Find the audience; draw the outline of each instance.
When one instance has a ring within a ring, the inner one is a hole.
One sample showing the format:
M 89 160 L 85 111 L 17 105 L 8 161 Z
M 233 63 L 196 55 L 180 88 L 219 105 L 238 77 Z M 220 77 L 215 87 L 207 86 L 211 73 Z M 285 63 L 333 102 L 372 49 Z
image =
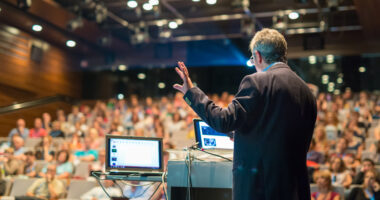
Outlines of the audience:
M 84 194 L 79 198 L 82 200 L 109 200 L 108 196 L 105 193 L 101 186 L 98 186 L 93 188 Z M 116 187 L 114 182 L 110 180 L 104 180 L 103 183 L 102 182 L 104 188 L 111 197 L 120 197 L 122 194 L 120 188 Z
M 99 101 L 83 105 L 72 106 L 71 114 L 66 115 L 64 110 L 60 109 L 54 114 L 45 112 L 39 117 L 35 118 L 33 129 L 27 129 L 25 120 L 21 118 L 16 121 L 17 127 L 11 130 L 5 141 L 1 146 L 0 151 L 4 156 L 0 156 L 0 165 L 4 170 L 4 176 L 42 177 L 45 181 L 49 176 L 49 166 L 54 165 L 54 180 L 83 178 L 88 175 L 80 176 L 72 175 L 76 167 L 87 165 L 89 171 L 105 171 L 105 157 L 104 140 L 105 134 L 163 138 L 164 149 L 182 148 L 193 144 L 194 138 L 193 119 L 198 117 L 184 101 L 182 94 L 178 93 L 173 97 L 167 96 L 156 99 L 150 97 L 140 98 L 136 95 L 129 95 L 130 99 Z M 376 164 L 380 163 L 380 99 L 379 95 L 362 92 L 357 94 L 348 89 L 343 94 L 337 95 L 318 93 L 317 103 L 318 115 L 314 133 L 307 157 L 310 175 L 315 174 L 319 193 L 311 197 L 315 199 L 336 199 L 340 197 L 332 191 L 332 185 L 345 188 L 347 195 L 351 189 L 357 190 L 352 193 L 356 199 L 369 199 L 376 198 L 376 181 L 366 181 L 366 175 L 372 176 Z M 123 188 L 123 193 L 136 198 L 141 191 L 149 191 L 156 187 L 135 186 L 143 183 L 133 183 Z M 233 95 L 224 92 L 221 96 L 214 94 L 209 97 L 215 100 L 218 105 L 225 107 L 233 100 Z M 35 188 L 36 192 L 32 198 L 38 198 L 50 192 L 48 187 L 40 189 Z M 94 191 L 94 195 L 85 196 L 81 198 L 101 199 L 106 197 L 97 195 Z M 60 195 L 49 196 L 62 198 L 67 191 L 67 184 L 61 192 L 57 190 Z M 42 142 L 33 147 L 34 138 L 40 138 Z M 360 190 L 356 189 L 352 184 L 364 184 Z M 165 198 L 160 187 L 159 198 Z M 109 188 L 114 188 L 113 183 L 109 183 Z M 177 156 L 171 152 L 171 157 Z
M 347 199 L 348 200 L 380 200 L 380 187 L 379 183 L 376 179 L 377 175 L 376 171 L 372 170 L 369 170 L 365 172 L 364 176 L 364 180 L 362 186 L 363 187 L 357 187 L 352 189 Z

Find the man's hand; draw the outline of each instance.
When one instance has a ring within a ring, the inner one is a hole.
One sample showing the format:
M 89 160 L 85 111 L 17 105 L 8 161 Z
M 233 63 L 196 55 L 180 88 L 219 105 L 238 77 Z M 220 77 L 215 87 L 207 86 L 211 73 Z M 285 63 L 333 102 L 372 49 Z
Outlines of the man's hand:
M 184 94 L 188 91 L 188 89 L 192 88 L 193 86 L 192 82 L 189 76 L 189 74 L 187 68 L 184 64 L 183 62 L 178 62 L 178 67 L 175 68 L 176 71 L 183 81 L 183 85 L 177 84 L 176 84 L 172 87 L 178 90 Z

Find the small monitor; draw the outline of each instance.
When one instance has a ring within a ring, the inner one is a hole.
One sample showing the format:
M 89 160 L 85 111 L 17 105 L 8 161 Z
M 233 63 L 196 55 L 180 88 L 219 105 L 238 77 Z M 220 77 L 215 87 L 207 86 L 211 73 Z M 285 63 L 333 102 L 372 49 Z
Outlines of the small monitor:
M 194 119 L 194 124 L 196 139 L 199 148 L 208 149 L 228 149 L 232 150 L 234 145 L 234 143 L 230 137 L 230 136 L 225 133 L 221 133 L 216 131 L 210 127 L 207 123 L 199 119 Z
M 162 138 L 141 137 L 123 136 L 106 135 L 106 171 L 113 172 L 129 172 L 133 173 L 138 172 L 163 172 L 163 151 Z

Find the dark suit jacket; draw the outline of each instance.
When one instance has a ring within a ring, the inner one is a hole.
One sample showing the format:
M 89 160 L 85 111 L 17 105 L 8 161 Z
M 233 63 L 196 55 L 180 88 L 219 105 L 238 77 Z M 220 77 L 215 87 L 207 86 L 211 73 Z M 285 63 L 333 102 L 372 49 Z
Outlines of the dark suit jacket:
M 195 112 L 213 128 L 220 132 L 228 132 L 235 131 L 234 138 L 233 185 L 233 196 L 235 200 L 274 200 L 278 199 L 285 200 L 310 199 L 310 191 L 306 163 L 306 156 L 312 136 L 316 118 L 316 104 L 315 99 L 305 82 L 300 78 L 284 63 L 274 64 L 268 71 L 245 76 L 233 101 L 225 108 L 218 107 L 197 87 L 191 88 L 184 96 L 185 101 L 193 108 Z

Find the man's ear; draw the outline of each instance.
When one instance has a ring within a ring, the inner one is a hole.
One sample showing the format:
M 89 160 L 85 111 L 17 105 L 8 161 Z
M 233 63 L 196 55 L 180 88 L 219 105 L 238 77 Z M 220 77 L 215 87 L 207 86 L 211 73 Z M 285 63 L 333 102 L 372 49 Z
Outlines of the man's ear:
M 255 56 L 256 56 L 258 62 L 261 63 L 262 63 L 262 58 L 263 60 L 262 56 L 259 51 L 256 50 L 255 52 Z

